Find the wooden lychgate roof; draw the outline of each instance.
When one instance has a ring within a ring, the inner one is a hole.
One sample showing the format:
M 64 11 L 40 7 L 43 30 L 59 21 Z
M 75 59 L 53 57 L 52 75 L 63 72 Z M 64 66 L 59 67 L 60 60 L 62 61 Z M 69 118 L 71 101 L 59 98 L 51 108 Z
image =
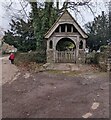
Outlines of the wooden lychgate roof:
M 47 32 L 45 35 L 45 39 L 46 38 L 52 37 L 51 36 L 59 25 L 61 24 L 70 23 L 68 24 L 73 24 L 74 26 L 82 37 L 84 38 L 88 38 L 88 36 L 85 32 L 77 22 L 67 10 L 65 10 L 58 18 L 54 24 L 52 26 Z

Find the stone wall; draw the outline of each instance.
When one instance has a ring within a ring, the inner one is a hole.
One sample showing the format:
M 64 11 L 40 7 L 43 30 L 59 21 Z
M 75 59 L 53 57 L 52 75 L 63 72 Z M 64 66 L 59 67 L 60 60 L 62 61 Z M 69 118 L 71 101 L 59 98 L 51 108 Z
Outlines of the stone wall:
M 107 71 L 110 71 L 111 73 L 111 58 L 108 58 L 107 67 Z
M 107 49 L 104 50 L 100 55 L 99 61 L 99 65 L 103 70 L 107 71 L 111 71 L 111 45 L 109 45 L 108 44 Z
M 54 63 L 54 56 L 53 58 L 54 55 L 53 50 L 47 50 L 47 63 Z
M 77 57 L 77 62 L 75 63 L 85 64 L 86 58 L 86 56 L 83 49 L 81 50 L 79 50 L 78 59 Z

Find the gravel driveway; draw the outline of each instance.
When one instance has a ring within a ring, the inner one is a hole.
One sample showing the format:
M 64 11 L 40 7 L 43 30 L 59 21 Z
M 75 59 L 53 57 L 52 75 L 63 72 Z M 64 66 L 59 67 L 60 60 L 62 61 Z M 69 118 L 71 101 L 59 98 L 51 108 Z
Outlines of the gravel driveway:
M 108 118 L 109 116 L 109 78 L 108 73 L 98 72 L 92 71 L 85 73 L 76 74 L 72 72 L 71 74 L 59 72 L 54 72 L 50 71 L 37 73 L 30 73 L 27 71 L 21 71 L 16 68 L 16 66 L 13 66 L 14 73 L 15 73 L 11 80 L 7 81 L 8 79 L 3 82 L 2 92 L 3 94 L 2 98 L 3 112 L 3 118 Z M 7 65 L 12 68 L 12 65 Z M 4 64 L 4 66 L 6 65 L 8 64 Z
M 5 56 L 7 57 L 0 58 L 0 60 L 2 64 L 0 64 L 0 66 L 2 73 L 1 71 L 2 75 L 2 82 L 1 83 L 2 85 L 6 83 L 7 82 L 12 81 L 13 77 L 15 76 L 18 71 L 18 68 L 14 65 L 11 64 L 9 60 L 8 61 L 9 56 Z

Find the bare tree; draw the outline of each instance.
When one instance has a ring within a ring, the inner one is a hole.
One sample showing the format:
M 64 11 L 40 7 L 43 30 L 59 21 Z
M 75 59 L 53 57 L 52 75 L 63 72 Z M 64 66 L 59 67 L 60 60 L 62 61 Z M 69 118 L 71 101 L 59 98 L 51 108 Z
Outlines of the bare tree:
M 4 7 L 6 8 L 6 12 L 9 13 L 10 17 L 20 19 L 18 18 L 23 18 L 28 19 L 28 12 L 27 7 L 30 5 L 29 2 L 31 3 L 32 2 L 36 2 L 36 0 L 19 0 L 15 1 L 20 5 L 16 8 L 15 9 L 14 2 L 13 0 L 10 0 L 8 4 L 7 1 L 5 5 L 4 3 Z M 85 7 L 85 10 L 89 9 L 92 14 L 95 15 L 94 11 L 93 10 L 94 7 L 97 7 L 93 5 L 95 3 L 90 1 L 92 0 L 81 0 L 77 1 L 79 0 L 74 0 L 74 2 L 68 1 L 70 0 L 65 0 L 65 3 L 64 1 L 61 9 L 59 4 L 60 2 L 60 0 L 56 0 L 55 3 L 56 1 L 56 8 L 60 10 L 57 11 L 60 13 L 65 9 L 70 9 L 75 12 L 75 13 L 80 15 L 81 17 L 82 15 L 82 14 L 80 10 L 77 9 L 80 7 L 84 7 L 83 10 Z M 48 0 L 50 2 L 55 0 Z M 40 4 L 42 6 L 43 4 L 44 3 Z
M 10 19 L 28 19 L 29 18 L 28 15 L 29 10 L 28 12 L 27 8 L 30 4 L 25 0 L 17 0 L 16 2 L 12 0 L 8 1 L 7 1 L 4 3 L 2 5 L 5 10 L 6 17 L 7 15 L 8 17 L 9 15 Z
M 97 2 L 93 2 L 90 0 L 65 0 L 65 2 L 63 2 L 62 6 L 60 9 L 60 4 L 61 0 L 49 0 L 46 2 L 52 2 L 50 1 L 54 2 L 53 1 L 57 3 L 54 4 L 57 9 L 58 13 L 58 14 L 62 12 L 63 12 L 64 9 L 70 9 L 71 13 L 75 14 L 77 16 L 82 19 L 83 23 L 85 21 L 83 13 L 84 12 L 90 13 L 94 18 L 96 13 L 94 10 L 98 6 Z M 30 3 L 36 2 L 37 2 L 37 3 L 38 6 L 44 7 L 44 5 L 43 0 L 41 1 L 43 2 L 38 2 L 36 1 L 38 0 L 16 0 L 17 4 L 18 2 L 18 6 L 16 9 L 15 7 L 14 3 L 15 4 L 14 0 L 8 0 L 10 1 L 2 6 L 6 9 L 7 16 L 11 15 L 10 16 L 10 19 L 21 19 L 21 18 L 26 20 L 29 19 L 29 14 L 28 14 L 30 10 L 34 8 L 29 7 L 30 5 Z M 45 0 L 44 1 L 45 3 Z

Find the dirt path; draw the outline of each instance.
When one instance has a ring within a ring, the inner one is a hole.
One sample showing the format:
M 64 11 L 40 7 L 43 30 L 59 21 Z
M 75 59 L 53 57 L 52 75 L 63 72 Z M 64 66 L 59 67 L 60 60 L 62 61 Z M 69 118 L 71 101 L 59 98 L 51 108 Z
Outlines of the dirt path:
M 72 72 L 67 73 L 50 71 L 37 73 L 30 73 L 27 71 L 19 71 L 12 80 L 3 84 L 3 102 L 2 100 L 3 108 L 3 117 L 6 118 L 59 118 L 108 118 L 109 116 L 109 77 L 107 73 L 103 73 L 92 71 L 86 73 L 76 74 Z
M 9 56 L 5 56 L 7 57 L 4 57 L 0 59 L 2 61 L 2 65 L 1 63 L 0 66 L 2 69 L 1 68 L 2 72 L 2 83 L 0 84 L 4 85 L 7 81 L 8 82 L 12 81 L 14 77 L 18 72 L 18 68 L 14 65 L 10 64 L 10 61 L 8 60 Z

